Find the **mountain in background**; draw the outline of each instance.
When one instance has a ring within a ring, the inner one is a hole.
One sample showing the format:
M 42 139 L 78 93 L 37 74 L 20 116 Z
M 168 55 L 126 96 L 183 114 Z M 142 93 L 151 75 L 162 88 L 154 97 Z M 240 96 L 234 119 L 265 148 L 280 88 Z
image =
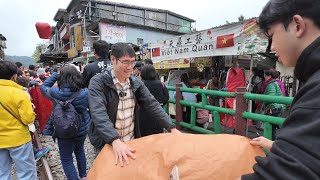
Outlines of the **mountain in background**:
M 24 56 L 15 56 L 5 55 L 5 60 L 13 62 L 20 62 L 26 67 L 27 67 L 32 64 L 35 65 L 36 65 L 36 64 L 33 59 L 32 57 Z

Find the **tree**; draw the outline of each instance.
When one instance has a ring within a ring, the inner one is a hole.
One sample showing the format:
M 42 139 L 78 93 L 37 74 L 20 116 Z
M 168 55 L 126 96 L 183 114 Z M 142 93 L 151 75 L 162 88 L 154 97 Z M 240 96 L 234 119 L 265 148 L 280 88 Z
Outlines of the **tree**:
M 245 19 L 243 15 L 241 14 L 238 18 L 239 21 L 244 21 Z
M 32 56 L 33 59 L 35 63 L 40 60 L 40 56 L 42 52 L 44 52 L 45 47 L 46 49 L 46 45 L 44 44 L 37 44 L 37 45 Z

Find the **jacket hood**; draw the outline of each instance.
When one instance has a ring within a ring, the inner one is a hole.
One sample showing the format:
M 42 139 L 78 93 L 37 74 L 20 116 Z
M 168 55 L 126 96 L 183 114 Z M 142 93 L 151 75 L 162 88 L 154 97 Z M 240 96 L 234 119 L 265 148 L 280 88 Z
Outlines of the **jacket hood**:
M 305 82 L 311 77 L 311 75 L 319 69 L 320 69 L 320 37 L 318 37 L 315 41 L 310 44 L 302 53 L 299 58 L 296 65 L 294 72 L 295 77 L 297 77 L 300 81 Z
M 0 86 L 9 86 L 20 89 L 21 89 L 22 91 L 23 87 L 19 85 L 15 82 L 10 80 L 0 79 Z

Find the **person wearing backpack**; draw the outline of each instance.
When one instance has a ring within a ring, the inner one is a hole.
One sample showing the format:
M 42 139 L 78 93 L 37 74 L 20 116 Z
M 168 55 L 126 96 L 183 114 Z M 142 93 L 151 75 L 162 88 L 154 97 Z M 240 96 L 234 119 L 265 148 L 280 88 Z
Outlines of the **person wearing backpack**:
M 68 180 L 78 180 L 79 178 L 85 179 L 86 175 L 86 158 L 84 148 L 84 142 L 86 138 L 90 120 L 90 116 L 88 110 L 88 90 L 83 87 L 83 83 L 80 72 L 73 66 L 69 65 L 66 65 L 47 78 L 41 87 L 41 92 L 52 101 L 54 105 L 52 113 L 50 118 L 43 133 L 45 135 L 49 135 L 58 140 L 58 144 L 61 162 L 65 173 Z M 73 159 L 72 155 L 74 153 L 77 161 L 79 176 L 73 163 Z M 53 86 L 57 80 L 58 86 Z

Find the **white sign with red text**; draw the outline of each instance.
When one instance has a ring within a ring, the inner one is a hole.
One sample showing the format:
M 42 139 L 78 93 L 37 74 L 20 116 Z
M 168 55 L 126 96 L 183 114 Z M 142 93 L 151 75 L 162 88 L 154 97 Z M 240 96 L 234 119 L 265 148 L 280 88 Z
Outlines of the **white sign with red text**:
M 160 62 L 164 60 L 168 60 L 186 58 L 200 57 L 217 56 L 236 55 L 251 54 L 261 52 L 265 52 L 267 48 L 268 42 L 268 38 L 262 33 L 261 33 L 255 19 L 251 19 L 251 20 L 209 29 L 189 34 L 184 35 L 169 39 L 161 40 L 151 45 L 152 48 L 151 53 L 152 61 L 155 63 Z
M 120 26 L 112 24 L 104 23 L 99 23 L 100 32 L 101 40 L 104 40 L 108 42 L 109 43 L 113 44 L 119 42 L 126 42 L 126 30 L 125 26 Z

